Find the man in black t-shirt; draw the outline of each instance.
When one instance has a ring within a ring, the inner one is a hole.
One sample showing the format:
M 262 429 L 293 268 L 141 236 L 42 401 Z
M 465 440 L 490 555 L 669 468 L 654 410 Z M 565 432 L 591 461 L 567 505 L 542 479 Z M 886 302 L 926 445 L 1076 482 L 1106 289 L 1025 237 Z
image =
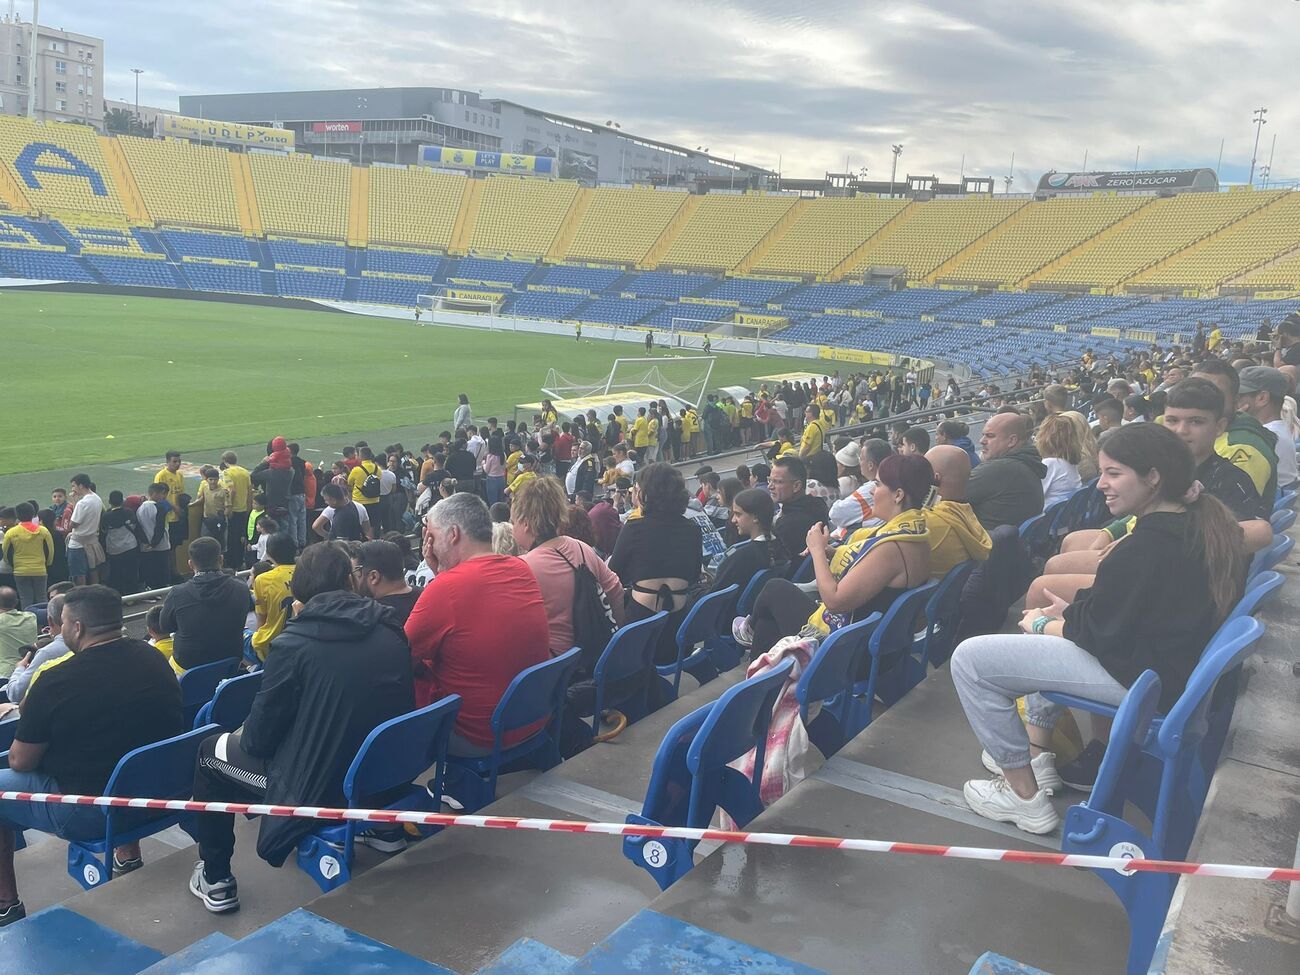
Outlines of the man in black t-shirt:
M 248 586 L 233 576 L 222 573 L 223 557 L 221 545 L 215 538 L 194 539 L 189 548 L 189 564 L 194 574 L 190 580 L 171 589 L 162 605 L 162 624 L 164 631 L 174 634 L 174 662 L 183 670 L 241 655 L 244 624 L 253 605 Z
M 0 791 L 100 795 L 121 757 L 136 748 L 174 736 L 183 730 L 180 687 L 165 657 L 143 641 L 122 637 L 121 595 L 105 585 L 75 588 L 64 596 L 61 634 L 71 653 L 47 665 L 34 676 L 24 697 L 22 713 L 9 754 L 9 769 L 0 770 Z M 0 802 L 0 927 L 26 915 L 17 893 L 13 862 L 15 830 L 34 829 L 68 839 L 90 839 L 104 836 L 104 815 L 98 808 L 41 803 Z M 114 873 L 128 872 L 141 866 L 138 843 L 114 850 Z
M 397 622 L 404 625 L 423 590 L 407 585 L 402 552 L 395 543 L 383 540 L 375 540 L 360 544 L 353 544 L 350 548 L 354 572 L 358 592 L 395 611 Z

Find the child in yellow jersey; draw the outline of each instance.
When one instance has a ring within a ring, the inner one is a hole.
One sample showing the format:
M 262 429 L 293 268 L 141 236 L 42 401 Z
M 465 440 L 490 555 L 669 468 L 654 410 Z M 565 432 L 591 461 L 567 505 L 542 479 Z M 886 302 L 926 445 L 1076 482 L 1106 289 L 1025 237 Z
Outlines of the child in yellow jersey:
M 185 671 L 174 661 L 173 652 L 173 635 L 161 630 L 162 606 L 154 606 L 147 613 L 145 623 L 150 645 L 154 646 L 168 661 L 177 675 Z

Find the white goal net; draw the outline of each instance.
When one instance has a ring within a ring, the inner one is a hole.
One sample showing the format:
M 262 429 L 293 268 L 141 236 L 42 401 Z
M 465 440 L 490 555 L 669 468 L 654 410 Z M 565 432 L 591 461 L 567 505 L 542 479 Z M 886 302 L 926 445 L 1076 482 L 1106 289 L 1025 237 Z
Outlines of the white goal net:
M 705 396 L 715 361 L 713 356 L 668 356 L 653 358 L 616 358 L 608 376 L 598 380 L 584 380 L 567 375 L 555 369 L 550 369 L 541 391 L 553 400 L 572 400 L 595 396 L 613 396 L 618 394 L 674 400 L 684 405 L 698 406 Z
M 416 307 L 432 319 L 437 311 L 449 311 L 496 316 L 499 312 L 505 295 L 483 292 L 469 294 L 457 293 L 458 289 L 445 289 L 442 293 L 429 295 L 417 295 Z

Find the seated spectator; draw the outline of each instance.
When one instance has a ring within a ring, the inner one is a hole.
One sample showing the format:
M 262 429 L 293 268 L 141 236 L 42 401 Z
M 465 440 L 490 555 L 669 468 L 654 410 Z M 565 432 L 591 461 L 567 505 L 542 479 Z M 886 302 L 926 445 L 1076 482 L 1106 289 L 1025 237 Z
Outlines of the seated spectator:
M 1047 471 L 1030 439 L 1030 429 L 1027 418 L 1017 412 L 996 413 L 986 421 L 981 438 L 982 462 L 972 473 L 968 483 L 967 498 L 984 528 L 989 532 L 1002 525 L 1017 526 L 1043 511 L 1043 480 Z
M 162 623 L 162 606 L 152 606 L 145 615 L 145 627 L 148 643 L 162 654 L 177 674 L 184 672 L 174 661 L 174 642 L 171 633 L 164 629 Z
M 62 609 L 66 598 L 61 593 L 51 597 L 47 605 L 48 628 L 51 639 L 42 646 L 37 642 L 36 649 L 28 651 L 15 667 L 3 689 L 10 703 L 20 704 L 35 675 L 47 664 L 59 659 L 71 652 L 62 636 Z
M 38 636 L 37 618 L 34 613 L 25 611 L 21 608 L 17 590 L 7 587 L 0 587 L 0 678 L 8 678 L 25 655 L 25 648 L 34 643 Z
M 491 754 L 493 741 L 490 719 L 505 690 L 519 672 L 550 657 L 545 604 L 532 572 L 522 560 L 492 552 L 492 526 L 486 504 L 474 494 L 460 493 L 437 504 L 426 518 L 425 559 L 437 575 L 424 589 L 405 626 L 415 668 L 416 706 L 422 707 L 449 694 L 460 694 L 463 701 L 449 745 L 452 754 L 471 757 Z M 513 731 L 505 740 L 506 746 L 519 743 L 542 725 Z M 503 607 L 502 613 L 485 610 L 490 606 Z
M 949 445 L 958 446 L 966 452 L 970 460 L 972 470 L 979 465 L 979 457 L 969 436 L 969 425 L 961 421 L 950 419 L 939 423 L 936 429 L 935 445 Z
M 205 536 L 190 542 L 188 563 L 194 575 L 191 579 L 171 589 L 164 600 L 161 617 L 162 628 L 174 636 L 173 665 L 183 670 L 204 664 L 240 656 L 243 640 L 243 627 L 252 601 L 247 586 L 233 576 L 222 573 L 223 547 L 216 539 Z
M 392 541 L 374 540 L 352 547 L 352 559 L 358 592 L 393 610 L 398 623 L 404 626 L 421 592 L 406 582 L 406 565 L 401 548 Z
M 1249 415 L 1277 437 L 1275 451 L 1278 459 L 1277 486 L 1282 492 L 1295 487 L 1298 479 L 1295 439 L 1287 425 L 1281 418 L 1283 402 L 1291 391 L 1291 383 L 1288 377 L 1279 370 L 1270 367 L 1250 366 L 1240 371 L 1237 407 L 1241 414 Z
M 775 460 L 768 482 L 773 499 L 780 505 L 774 525 L 774 531 L 784 551 L 794 555 L 805 550 L 805 538 L 810 527 L 828 521 L 829 510 L 825 500 L 805 493 L 808 477 L 806 464 L 796 456 L 788 455 Z
M 724 554 L 711 562 L 711 574 L 714 580 L 709 592 L 717 591 L 734 584 L 742 591 L 759 571 L 772 567 L 773 563 L 783 564 L 789 560 L 773 552 L 776 542 L 772 533 L 774 514 L 774 504 L 769 493 L 761 489 L 751 488 L 738 492 L 732 503 L 732 519 L 739 541 L 728 548 Z
M 703 542 L 700 527 L 687 517 L 687 493 L 681 472 L 667 463 L 650 464 L 638 474 L 635 493 L 639 506 L 639 517 L 630 517 L 622 528 L 608 565 L 619 577 L 625 590 L 626 619 L 631 622 L 646 618 L 661 610 L 669 612 L 670 616 L 658 648 L 658 663 L 676 658 L 675 631 L 688 607 L 691 592 L 701 577 Z
M 344 541 L 362 541 L 371 539 L 373 529 L 367 508 L 352 499 L 348 490 L 338 485 L 328 484 L 323 488 L 322 495 L 326 506 L 311 527 L 322 538 Z
M 1042 479 L 1044 510 L 1066 500 L 1082 486 L 1079 467 L 1083 454 L 1078 431 L 1064 413 L 1055 413 L 1047 416 L 1039 426 L 1036 441 L 1037 448 L 1046 471 Z
M 1124 405 L 1118 398 L 1108 397 L 1094 404 L 1093 411 L 1097 420 L 1096 432 L 1098 436 L 1106 431 L 1117 428 L 1123 423 Z
M 1082 482 L 1087 482 L 1097 478 L 1099 471 L 1097 463 L 1098 447 L 1096 438 L 1084 415 L 1076 411 L 1066 411 L 1060 415 L 1073 424 L 1080 447 L 1081 458 L 1077 466 Z
M 624 617 L 622 584 L 592 546 L 560 533 L 570 515 L 563 489 L 556 479 L 542 478 L 527 485 L 512 505 L 512 519 L 514 538 L 539 587 L 546 610 L 551 656 L 558 656 L 576 645 L 573 617 L 576 572 L 578 565 L 585 565 L 608 600 L 615 624 L 621 626 Z
M 606 559 L 613 551 L 622 528 L 622 522 L 617 511 L 612 494 L 606 494 L 595 503 L 587 513 L 596 539 L 595 547 Z M 629 484 L 621 488 L 615 486 L 614 491 L 631 489 Z
M 884 612 L 900 594 L 930 580 L 930 551 L 924 504 L 934 483 L 934 471 L 924 457 L 891 455 L 880 464 L 872 508 L 884 524 L 854 532 L 848 543 L 831 551 L 826 526 L 814 524 L 807 532 L 805 546 L 813 558 L 817 589 L 816 598 L 786 579 L 773 579 L 764 587 L 749 618 L 737 620 L 732 632 L 739 644 L 752 646 L 755 658 L 767 652 L 782 638 L 794 634 L 822 640 L 834 630 L 878 611 Z
M 1141 394 L 1132 394 L 1123 400 L 1122 422 L 1125 424 L 1139 422 L 1148 422 L 1154 414 L 1151 401 Z
M 937 496 L 933 504 L 926 508 L 926 519 L 930 541 L 930 568 L 933 578 L 941 578 L 957 565 L 968 560 L 982 562 L 988 559 L 992 550 L 992 541 L 966 501 L 966 488 L 971 472 L 968 454 L 954 444 L 933 447 L 926 455 L 935 472 Z
M 60 664 L 45 668 L 27 688 L 6 769 L 0 770 L 0 791 L 101 795 L 120 759 L 133 749 L 171 737 L 183 731 L 179 684 L 163 658 L 140 640 L 124 638 L 121 595 L 106 586 L 90 585 L 65 594 L 60 632 L 71 654 Z M 15 830 L 34 829 L 68 839 L 88 840 L 104 837 L 104 814 L 96 808 L 46 803 L 0 802 L 0 927 L 16 922 L 27 914 L 17 892 L 14 868 Z M 114 872 L 129 872 L 142 866 L 138 844 L 128 844 L 114 851 Z
M 859 451 L 859 468 L 864 482 L 847 495 L 834 503 L 829 510 L 829 518 L 833 530 L 840 536 L 861 527 L 869 527 L 880 522 L 873 512 L 871 499 L 875 489 L 878 465 L 893 452 L 886 441 L 878 439 L 869 439 L 864 441 Z
M 1271 502 L 1277 493 L 1278 461 L 1276 450 L 1277 435 L 1265 428 L 1252 414 L 1238 411 L 1239 377 L 1235 369 L 1222 360 L 1211 358 L 1198 363 L 1193 371 L 1192 378 L 1208 380 L 1219 389 L 1224 399 L 1227 426 L 1215 442 L 1215 451 L 1249 475 L 1260 498 Z
M 923 427 L 911 427 L 904 432 L 902 439 L 902 453 L 919 456 L 924 456 L 930 446 L 930 438 L 928 432 Z
M 850 440 L 842 445 L 833 455 L 837 466 L 838 482 L 837 499 L 847 499 L 860 487 L 862 482 L 860 474 L 861 454 L 861 448 L 857 441 Z M 832 504 L 832 511 L 836 505 Z
M 264 802 L 283 805 L 342 806 L 344 776 L 364 739 L 378 724 L 413 710 L 414 698 L 408 645 L 392 611 L 355 592 L 352 563 L 345 546 L 328 542 L 307 547 L 298 561 L 292 580 L 292 595 L 302 607 L 272 644 L 262 685 L 241 730 L 209 737 L 201 744 L 192 795 L 199 801 Z M 199 844 L 199 855 L 188 888 L 214 914 L 239 908 L 238 889 L 230 865 L 235 846 L 234 815 L 207 813 L 195 817 L 192 833 Z M 257 854 L 274 866 L 280 866 L 317 823 L 301 818 L 265 817 L 260 824 Z M 388 850 L 404 846 L 400 835 L 382 832 L 374 845 Z
M 1161 677 L 1161 710 L 1167 710 L 1179 697 L 1206 644 L 1242 593 L 1248 559 L 1240 528 L 1224 504 L 1197 487 L 1195 459 L 1176 434 L 1155 424 L 1134 424 L 1112 432 L 1102 451 L 1100 488 L 1113 515 L 1137 520 L 1130 539 L 1118 546 L 1099 567 L 1094 585 L 1068 602 L 1055 598 L 1048 606 L 1027 609 L 1020 624 L 1024 635 L 993 634 L 965 640 L 953 654 L 951 671 L 962 705 L 985 751 L 984 764 L 1001 775 L 991 780 L 971 780 L 963 789 L 967 803 L 978 814 L 1037 834 L 1052 832 L 1060 820 L 1047 795 L 1063 783 L 1050 748 L 1051 731 L 1064 709 L 1039 695 L 1044 691 L 1064 691 L 1117 706 L 1134 680 L 1148 668 Z M 1017 713 L 1015 700 L 1027 694 L 1028 730 Z
M 253 610 L 257 627 L 249 634 L 247 648 L 264 664 L 272 642 L 284 628 L 288 620 L 288 609 L 284 602 L 291 597 L 291 585 L 297 548 L 295 538 L 287 532 L 277 532 L 268 539 L 266 549 L 270 568 L 255 575 L 252 581 Z

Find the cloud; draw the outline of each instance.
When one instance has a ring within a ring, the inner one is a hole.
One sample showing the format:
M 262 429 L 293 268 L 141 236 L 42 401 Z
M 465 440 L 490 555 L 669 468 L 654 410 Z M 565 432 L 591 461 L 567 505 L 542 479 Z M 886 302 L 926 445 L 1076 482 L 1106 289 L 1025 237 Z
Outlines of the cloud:
M 518 0 L 478 0 L 472 7 L 435 0 L 224 0 L 219 4 L 179 4 L 152 0 L 86 5 L 55 1 L 44 6 L 43 19 L 106 37 L 106 95 L 119 98 L 132 93 L 131 67 L 142 67 L 141 102 L 174 108 L 181 93 L 419 85 L 463 87 L 592 120 L 617 119 L 628 132 L 712 148 L 714 152 L 808 177 L 849 165 L 886 173 L 891 142 L 905 144 L 899 171 L 954 177 L 963 163 L 967 175 L 1004 175 L 1015 153 L 1016 189 L 1027 189 L 1044 169 L 1078 167 L 1086 150 L 1090 167 L 1128 167 L 1139 149 L 1142 165 L 1214 165 L 1224 139 L 1224 175 L 1245 173 L 1254 136 L 1249 117 L 1293 71 L 1290 40 L 1300 33 L 1300 4 L 1271 0 L 1065 0 L 1033 5 L 1019 0 L 838 0 L 798 4 L 783 0 L 661 0 L 654 4 L 585 0 L 546 5 Z M 1273 133 L 1297 130 L 1300 107 L 1277 99 L 1271 108 L 1260 154 L 1266 160 Z M 1273 172 L 1300 176 L 1300 159 L 1282 139 Z

